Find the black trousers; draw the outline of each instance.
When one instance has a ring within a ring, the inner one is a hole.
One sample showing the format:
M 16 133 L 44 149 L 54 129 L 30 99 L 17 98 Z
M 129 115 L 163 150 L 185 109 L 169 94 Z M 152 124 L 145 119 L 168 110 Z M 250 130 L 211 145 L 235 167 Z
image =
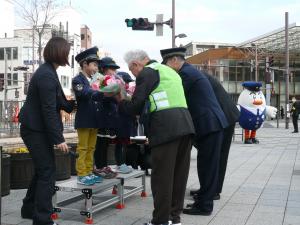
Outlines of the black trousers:
M 118 143 L 115 146 L 115 156 L 116 164 L 119 166 L 125 163 L 126 162 L 126 158 L 124 157 L 126 157 L 125 153 L 126 149 L 126 144 Z
M 21 210 L 27 214 L 32 215 L 33 219 L 33 225 L 52 225 L 53 223 L 51 216 L 53 210 L 52 201 L 52 197 L 54 193 L 55 179 L 55 159 L 53 147 L 53 144 L 49 143 L 46 133 L 33 131 L 21 126 L 21 131 L 20 129 L 21 136 L 32 157 L 33 162 L 34 166 L 34 175 L 31 182 L 26 194 L 25 198 L 23 200 L 23 205 Z
M 216 192 L 218 183 L 218 179 L 220 158 L 221 147 L 223 138 L 223 129 L 222 131 L 214 132 L 200 138 L 196 138 L 196 143 L 195 145 L 198 151 L 197 158 L 197 165 L 198 177 L 200 185 L 200 191 L 195 202 L 196 206 L 206 211 L 213 211 L 213 198 Z
M 151 179 L 151 187 L 153 196 L 154 206 L 152 224 L 162 224 L 167 223 L 170 218 L 173 223 L 180 223 L 180 217 L 183 207 L 184 199 L 190 164 L 190 155 L 192 144 L 192 139 L 190 135 L 187 135 L 170 142 L 156 146 L 151 149 L 152 168 Z
M 96 147 L 95 146 L 94 157 L 94 162 L 96 166 L 97 169 L 100 169 L 104 167 L 107 167 L 107 153 L 110 142 L 110 138 L 100 137 L 97 136 Z
M 296 132 L 298 132 L 298 117 L 300 116 L 296 115 L 298 116 L 292 116 L 292 120 L 295 133 Z
M 235 127 L 235 124 L 231 125 L 225 129 L 224 128 L 224 133 L 221 150 L 220 157 L 219 171 L 218 182 L 216 193 L 218 194 L 222 192 L 222 189 L 226 172 L 228 157 L 234 131 Z

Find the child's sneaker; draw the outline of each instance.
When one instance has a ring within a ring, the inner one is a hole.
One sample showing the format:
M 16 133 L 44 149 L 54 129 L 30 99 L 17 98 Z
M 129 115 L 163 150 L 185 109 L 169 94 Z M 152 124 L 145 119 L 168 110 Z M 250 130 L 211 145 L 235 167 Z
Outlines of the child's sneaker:
M 91 178 L 91 177 L 87 175 L 88 176 L 78 176 L 77 181 L 78 184 L 86 185 L 88 186 L 93 185 L 95 184 L 95 180 Z
M 121 164 L 123 165 L 117 167 L 117 172 L 125 174 L 131 173 L 133 170 L 133 169 L 125 164 Z
M 100 176 L 106 179 L 108 179 L 115 178 L 117 175 L 117 173 L 113 171 L 112 171 L 110 167 L 104 167 L 100 169 L 94 169 L 94 174 L 98 176 Z
M 91 178 L 92 179 L 96 182 L 94 183 L 99 183 L 103 182 L 103 178 L 100 176 L 98 176 L 94 174 L 91 174 L 89 175 Z

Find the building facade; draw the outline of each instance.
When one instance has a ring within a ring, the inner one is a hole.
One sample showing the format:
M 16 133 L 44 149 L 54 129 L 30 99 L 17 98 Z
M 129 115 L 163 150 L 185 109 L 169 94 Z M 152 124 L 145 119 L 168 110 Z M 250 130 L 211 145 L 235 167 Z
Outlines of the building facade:
M 88 26 L 86 25 L 82 25 L 81 30 L 80 28 L 81 32 L 81 46 L 82 50 L 84 50 L 92 47 L 92 34 Z
M 233 47 L 236 45 L 234 44 L 223 43 L 205 42 L 191 42 L 184 46 L 187 50 L 186 51 L 186 56 L 188 57 L 201 53 L 210 49 L 222 48 Z
M 227 47 L 211 44 L 201 46 L 198 44 L 199 49 L 196 51 L 203 51 L 187 58 L 188 62 L 196 66 L 199 70 L 203 70 L 216 77 L 231 96 L 236 101 L 243 88 L 242 81 L 258 81 L 263 83 L 263 90 L 265 94 L 267 103 L 277 107 L 284 106 L 286 93 L 285 84 L 286 69 L 285 60 L 285 48 L 284 29 L 281 28 L 256 38 L 244 42 L 231 47 Z M 289 93 L 290 99 L 294 96 L 300 101 L 300 27 L 293 23 L 289 28 L 290 37 L 289 50 Z M 190 50 L 193 49 L 190 43 Z M 217 49 L 213 46 L 219 46 Z

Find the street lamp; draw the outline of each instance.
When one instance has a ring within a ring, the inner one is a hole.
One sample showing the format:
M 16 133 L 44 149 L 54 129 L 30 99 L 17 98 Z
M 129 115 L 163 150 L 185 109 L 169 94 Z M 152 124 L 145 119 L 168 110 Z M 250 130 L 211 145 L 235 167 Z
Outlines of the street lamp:
M 258 79 L 258 59 L 257 48 L 257 44 L 253 43 L 250 44 L 252 45 L 250 46 L 255 47 L 255 80 L 257 83 Z
M 183 33 L 179 33 L 181 34 L 175 35 L 175 40 L 178 36 L 178 38 L 183 38 L 187 37 L 187 35 Z
M 178 38 L 186 38 L 187 36 L 187 35 L 183 33 L 179 33 L 181 34 L 175 35 L 174 40 L 174 46 L 172 47 L 176 47 L 175 39 Z

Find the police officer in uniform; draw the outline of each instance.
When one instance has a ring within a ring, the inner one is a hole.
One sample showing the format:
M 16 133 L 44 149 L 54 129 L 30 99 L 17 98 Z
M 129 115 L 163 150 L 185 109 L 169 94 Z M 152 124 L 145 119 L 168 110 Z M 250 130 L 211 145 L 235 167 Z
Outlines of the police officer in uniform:
M 226 117 L 228 122 L 228 127 L 224 128 L 224 133 L 221 150 L 220 159 L 219 169 L 218 182 L 216 193 L 213 200 L 219 200 L 223 185 L 226 172 L 228 156 L 229 156 L 229 152 L 232 140 L 232 135 L 233 137 L 236 122 L 238 122 L 240 116 L 240 112 L 235 104 L 232 100 L 230 96 L 223 87 L 221 83 L 217 79 L 212 76 L 208 74 L 203 72 L 203 73 L 209 81 L 212 87 L 218 101 Z M 195 195 L 201 190 L 199 189 L 197 190 L 191 190 L 190 194 Z
M 93 156 L 95 148 L 96 143 L 97 127 L 97 119 L 96 117 L 97 101 L 102 101 L 104 95 L 98 91 L 92 89 L 89 81 L 93 75 L 98 71 L 98 60 L 99 60 L 97 47 L 93 47 L 82 52 L 77 55 L 74 59 L 80 64 L 81 72 L 77 76 L 73 78 L 72 83 L 72 87 L 74 91 L 76 97 L 77 103 L 77 110 L 75 118 L 75 128 L 78 134 L 78 140 L 77 151 L 79 155 L 78 159 L 76 161 L 76 167 L 78 178 L 78 183 L 85 185 L 92 185 L 101 181 L 102 178 L 100 176 L 96 176 L 92 173 L 93 169 Z
M 184 58 L 186 49 L 184 48 L 173 48 L 161 50 L 161 55 L 164 63 L 178 72 L 182 79 L 184 89 L 188 107 L 194 122 L 196 133 L 194 144 L 198 151 L 197 158 L 197 164 L 198 176 L 201 188 L 200 189 L 196 196 L 194 204 L 189 208 L 184 209 L 182 213 L 196 215 L 210 215 L 213 210 L 213 199 L 216 193 L 218 181 L 219 164 L 222 140 L 223 140 L 223 129 L 228 126 L 227 120 L 217 100 L 212 87 L 206 76 L 202 72 L 198 71 L 195 67 L 185 62 Z
M 136 88 L 131 100 L 124 100 L 116 99 L 120 101 L 119 108 L 121 112 L 133 115 L 141 114 L 143 110 L 145 103 L 149 105 L 148 110 L 150 114 L 149 129 L 148 137 L 151 150 L 152 167 L 151 182 L 151 186 L 154 203 L 154 208 L 152 220 L 148 225 L 152 224 L 155 225 L 167 225 L 170 218 L 173 224 L 180 224 L 180 215 L 183 207 L 185 191 L 187 181 L 190 162 L 190 152 L 192 145 L 192 136 L 194 129 L 191 117 L 187 107 L 181 80 L 178 74 L 172 69 L 153 60 L 150 60 L 146 52 L 139 50 L 127 52 L 124 58 L 128 65 L 129 69 L 136 78 Z

